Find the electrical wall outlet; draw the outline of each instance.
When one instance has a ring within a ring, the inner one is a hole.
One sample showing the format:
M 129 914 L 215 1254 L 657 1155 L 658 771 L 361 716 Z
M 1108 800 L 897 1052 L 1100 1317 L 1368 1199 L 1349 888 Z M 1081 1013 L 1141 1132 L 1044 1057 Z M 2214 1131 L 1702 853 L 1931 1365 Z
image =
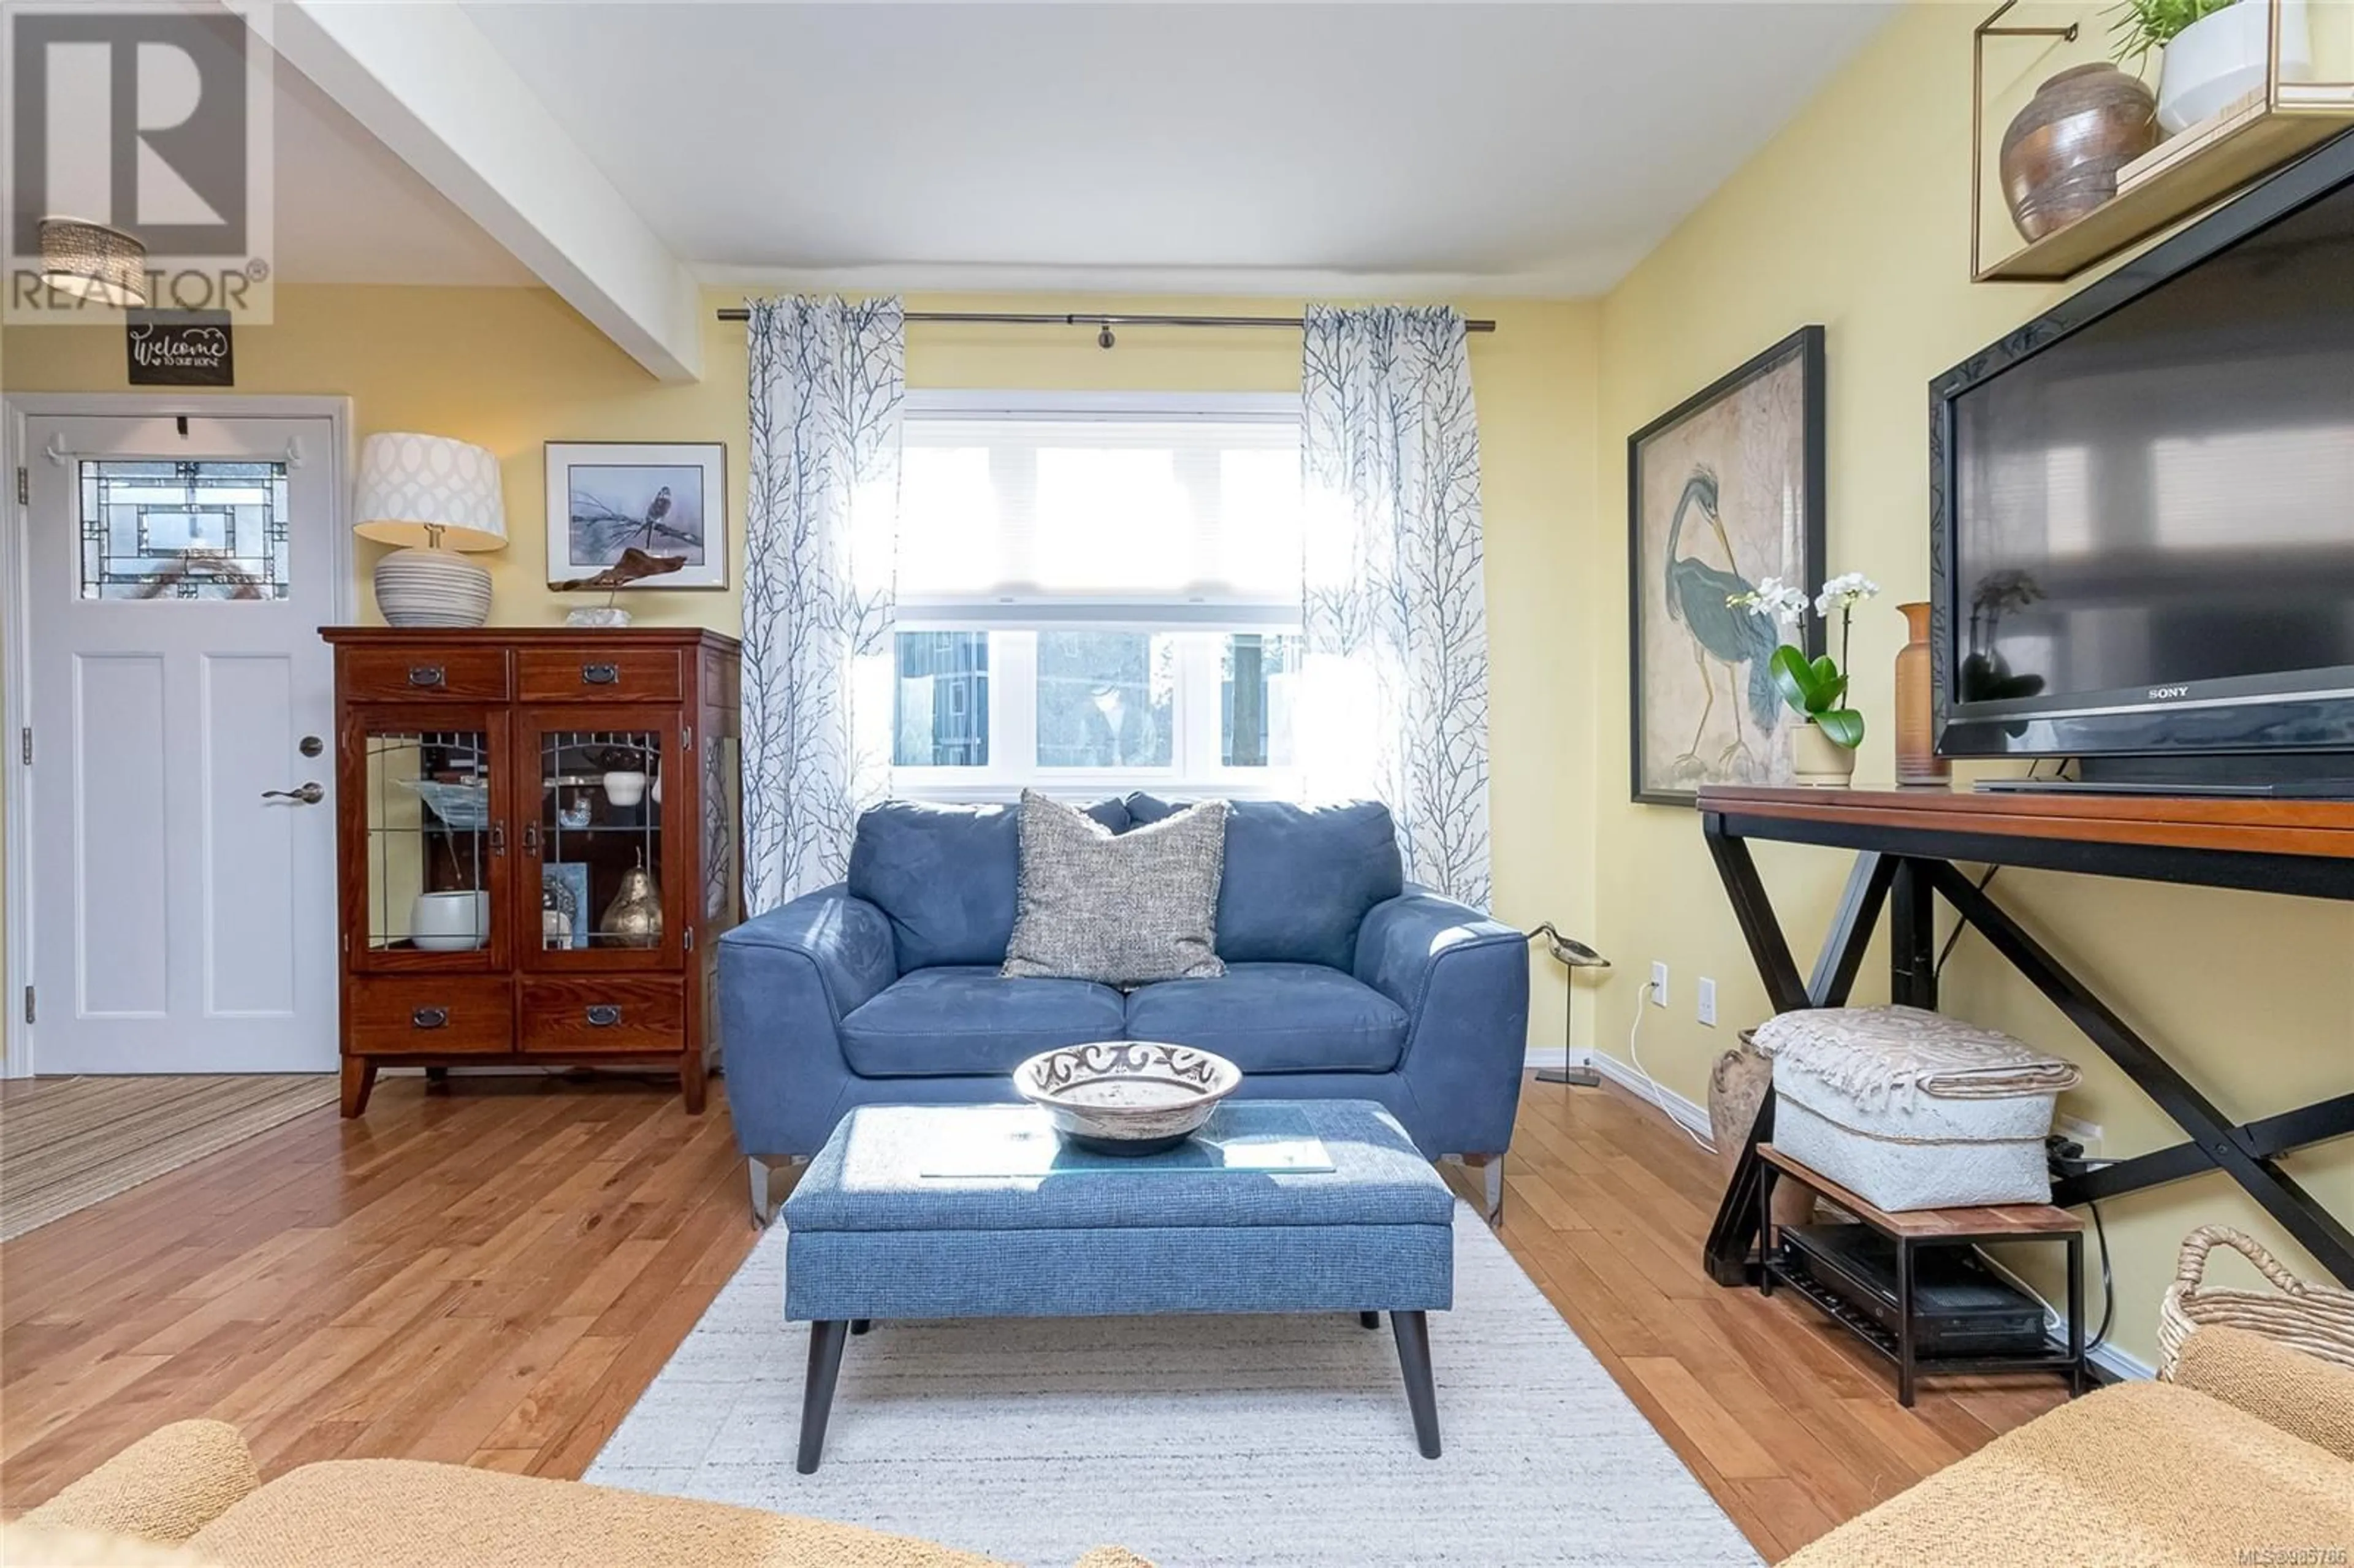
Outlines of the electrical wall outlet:
M 1660 961 L 1654 961 L 1651 966 L 1649 989 L 1651 1004 L 1662 1008 L 1669 1006 L 1669 965 Z
M 1697 1019 L 1702 1025 L 1713 1027 L 1717 1022 L 1716 982 L 1710 977 L 1701 977 L 1696 983 Z
M 2053 1131 L 2083 1147 L 2085 1158 L 2097 1158 L 2100 1154 L 2103 1134 L 2103 1127 L 2066 1115 L 2059 1115 L 2054 1118 Z

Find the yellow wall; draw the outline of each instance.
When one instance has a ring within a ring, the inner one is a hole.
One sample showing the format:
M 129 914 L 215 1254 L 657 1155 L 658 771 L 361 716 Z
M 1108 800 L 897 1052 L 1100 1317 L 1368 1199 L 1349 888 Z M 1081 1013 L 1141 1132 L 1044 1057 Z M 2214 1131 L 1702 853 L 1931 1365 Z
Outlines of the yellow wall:
M 1768 1009 L 1689 810 L 1628 804 L 1624 488 L 1624 437 L 1749 355 L 1810 321 L 1828 328 L 1829 570 L 1863 570 L 1889 590 L 1856 627 L 1855 699 L 1871 722 L 1857 782 L 1889 780 L 1892 663 L 1903 630 L 1893 603 L 1927 594 L 1926 381 L 2058 299 L 2060 290 L 1968 282 L 1969 30 L 1983 8 L 1923 4 L 1900 15 L 1800 115 L 1609 294 L 1602 308 L 1601 480 L 1588 615 L 1597 648 L 1598 741 L 1593 761 L 1601 947 L 1618 962 L 1599 999 L 1602 1047 L 1622 1057 L 1650 960 L 1671 965 L 1671 1008 L 1651 1010 L 1639 1040 L 1644 1062 L 1670 1089 L 1702 1099 L 1710 1062 Z M 2004 871 L 1994 893 L 2235 1117 L 2254 1117 L 2347 1090 L 2354 1058 L 2354 909 L 2317 902 Z M 2087 1082 L 2062 1107 L 2105 1127 L 2104 1154 L 2125 1156 L 2181 1140 L 2165 1117 L 1978 940 L 1966 935 L 1943 976 L 1946 1009 L 2051 1047 L 2084 1065 Z M 2184 1232 L 2220 1220 L 2289 1245 L 2228 1179 L 2213 1174 L 2102 1205 L 2116 1255 L 2117 1342 L 2144 1360 L 2154 1356 L 2154 1311 Z M 1757 856 L 1805 968 L 1848 866 L 1837 852 L 1765 844 Z M 2354 1213 L 2354 1139 L 2288 1161 L 2339 1214 Z M 1721 1026 L 1706 1030 L 1693 1019 L 1694 980 L 1719 980 Z M 1885 961 L 1877 955 L 1858 1000 L 1885 1000 Z
M 482 558 L 493 573 L 494 619 L 514 625 L 559 622 L 568 599 L 546 591 L 543 442 L 551 440 L 716 440 L 728 444 L 731 529 L 740 549 L 747 455 L 743 327 L 706 322 L 705 378 L 691 387 L 661 387 L 551 293 L 535 290 L 286 286 L 278 291 L 275 324 L 239 332 L 238 392 L 350 396 L 356 434 L 406 429 L 460 437 L 503 456 L 510 546 Z M 1583 755 L 1592 722 L 1581 684 L 1590 659 L 1578 623 L 1561 608 L 1586 555 L 1581 546 L 1594 485 L 1597 307 L 1592 302 L 1461 302 L 1468 313 L 1498 317 L 1500 332 L 1470 340 L 1483 446 L 1495 736 L 1492 809 L 1497 907 L 1506 918 L 1588 929 L 1593 917 L 1591 779 L 1569 759 Z M 1267 330 L 1123 329 L 1114 352 L 1097 348 L 1092 330 L 917 324 L 908 330 L 907 376 L 911 387 L 1267 391 L 1298 387 L 1298 337 Z M 0 338 L 7 390 L 101 392 L 125 390 L 121 336 L 100 328 L 16 328 Z M 1087 301 L 1062 296 L 911 298 L 911 308 L 1279 313 L 1286 302 L 1199 299 Z M 622 599 L 642 622 L 702 622 L 733 633 L 741 622 L 734 588 L 723 593 L 638 591 Z M 1552 965 L 1538 971 L 1532 1040 L 1559 1042 L 1563 990 Z M 380 547 L 358 545 L 363 614 L 373 619 L 365 584 Z M 710 292 L 706 307 L 740 302 L 740 295 Z

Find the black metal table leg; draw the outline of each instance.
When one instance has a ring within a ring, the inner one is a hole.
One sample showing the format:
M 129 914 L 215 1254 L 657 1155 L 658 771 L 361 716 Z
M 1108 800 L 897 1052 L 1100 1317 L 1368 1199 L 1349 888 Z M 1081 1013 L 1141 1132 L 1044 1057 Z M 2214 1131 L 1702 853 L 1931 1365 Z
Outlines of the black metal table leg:
M 1901 1236 L 1896 1240 L 1896 1261 L 1898 1366 L 1898 1395 L 1900 1405 L 1908 1408 L 1914 1406 L 1916 1356 L 1914 1300 L 1915 1254 L 1911 1239 Z
M 1360 1311 L 1359 1319 L 1361 1328 L 1370 1330 L 1376 1330 L 1380 1327 L 1380 1314 L 1376 1311 Z
M 1420 1453 L 1426 1458 L 1437 1459 L 1442 1455 L 1426 1313 L 1422 1311 L 1391 1311 L 1391 1319 Z
M 1771 1213 L 1773 1186 L 1779 1174 L 1775 1167 L 1760 1160 L 1755 1161 L 1757 1168 L 1757 1198 L 1756 1210 L 1759 1243 L 1759 1288 L 1762 1296 L 1772 1297 L 1774 1281 L 1769 1265 L 1773 1250 L 1773 1236 Z
M 2085 1353 L 2084 1320 L 2083 1241 L 2081 1231 L 2066 1237 L 2069 1370 L 2071 1398 L 2083 1393 Z
M 1933 883 L 1934 868 L 1943 863 L 1906 859 L 1897 860 L 1891 892 L 1889 923 L 1892 1001 L 1934 1012 L 1937 1004 L 1936 949 Z
M 812 1321 L 797 1465 L 798 1473 L 811 1474 L 819 1467 L 827 1424 L 850 1324 L 844 1320 Z

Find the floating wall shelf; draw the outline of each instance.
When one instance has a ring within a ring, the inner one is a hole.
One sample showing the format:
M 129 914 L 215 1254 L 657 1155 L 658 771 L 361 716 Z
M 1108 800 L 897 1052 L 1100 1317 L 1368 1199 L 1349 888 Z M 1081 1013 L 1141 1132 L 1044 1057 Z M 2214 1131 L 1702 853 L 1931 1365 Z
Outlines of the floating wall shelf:
M 2280 0 L 2241 0 L 2242 4 L 2267 5 L 2271 11 L 2272 66 L 2265 84 L 2220 113 L 2168 139 L 2120 173 L 2118 195 L 2083 217 L 1991 260 L 1985 258 L 1985 229 L 1988 221 L 1986 56 L 1988 39 L 2044 38 L 2056 45 L 2078 43 L 2087 23 L 2026 26 L 2003 22 L 2020 0 L 2007 0 L 1974 29 L 1971 263 L 1977 281 L 2047 282 L 2064 281 L 2192 216 L 2298 155 L 2354 128 L 2354 80 L 2281 81 L 2278 65 Z M 2342 4 L 2311 4 L 2307 14 L 2317 26 L 2332 26 Z M 2316 37 L 2317 69 L 2324 65 L 2324 38 Z

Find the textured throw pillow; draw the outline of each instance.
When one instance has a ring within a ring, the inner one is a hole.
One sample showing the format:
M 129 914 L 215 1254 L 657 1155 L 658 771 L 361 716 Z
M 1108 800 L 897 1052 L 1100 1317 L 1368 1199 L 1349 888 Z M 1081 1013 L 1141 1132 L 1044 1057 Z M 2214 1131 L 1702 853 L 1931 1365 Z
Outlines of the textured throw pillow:
M 1223 874 L 1227 807 L 1224 801 L 1204 801 L 1159 821 L 1117 835 L 1078 810 L 1026 789 L 1022 796 L 1016 919 L 1001 973 L 1009 978 L 1066 978 L 1128 987 L 1172 980 L 1221 976 L 1225 970 L 1214 950 L 1215 914 Z

